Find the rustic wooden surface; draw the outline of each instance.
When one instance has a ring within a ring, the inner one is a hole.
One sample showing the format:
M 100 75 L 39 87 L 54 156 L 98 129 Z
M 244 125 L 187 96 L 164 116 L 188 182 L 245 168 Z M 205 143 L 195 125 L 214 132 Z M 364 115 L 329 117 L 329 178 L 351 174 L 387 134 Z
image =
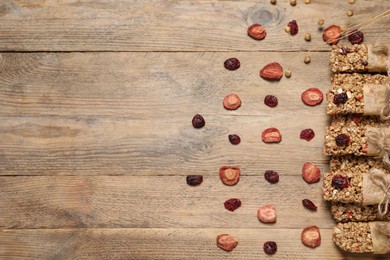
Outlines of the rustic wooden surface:
M 323 44 L 316 23 L 319 18 L 324 18 L 327 25 L 334 23 L 351 26 L 390 8 L 389 1 L 357 1 L 353 6 L 344 1 L 314 1 L 308 6 L 301 1 L 293 8 L 285 0 L 273 6 L 266 1 L 100 1 L 6 0 L 0 3 L 0 215 L 0 259 L 261 259 L 266 258 L 261 245 L 268 240 L 278 241 L 277 259 L 368 259 L 367 255 L 349 255 L 338 250 L 331 240 L 331 231 L 334 225 L 328 206 L 321 198 L 321 183 L 309 185 L 301 178 L 301 167 L 307 160 L 317 164 L 324 173 L 328 168 L 328 158 L 323 155 L 322 148 L 325 127 L 329 120 L 325 113 L 325 103 L 315 107 L 304 106 L 299 95 L 309 87 L 317 87 L 326 92 L 331 74 L 328 64 L 330 47 Z M 273 60 L 292 70 L 293 77 L 276 82 L 266 82 L 257 75 L 260 68 Z M 365 42 L 390 41 L 389 17 L 365 27 Z M 321 227 L 322 245 L 314 250 L 306 247 L 300 243 L 300 231 L 309 224 Z M 217 174 L 221 165 L 238 165 L 242 170 L 241 181 L 234 187 L 223 186 Z M 255 214 L 258 206 L 270 203 L 276 204 L 278 223 L 267 225 L 259 222 Z M 215 246 L 215 236 L 221 233 L 228 233 L 239 238 L 239 246 L 228 254 Z M 247 23 L 260 22 L 266 26 L 268 34 L 264 41 L 255 41 L 246 36 Z M 278 127 L 284 137 L 280 144 L 263 144 L 260 134 L 267 127 Z M 233 92 L 242 97 L 243 105 L 237 111 L 226 111 L 222 106 L 223 96 Z M 223 202 L 232 197 L 241 198 L 243 205 L 235 213 L 224 209 Z M 189 187 L 184 180 L 187 174 L 203 174 L 205 179 L 200 187 Z M 268 168 L 280 172 L 280 183 L 273 185 L 267 183 L 262 176 Z M 224 59 L 237 56 L 242 63 L 238 71 L 227 71 L 223 66 Z M 300 26 L 300 33 L 292 38 L 283 31 L 284 26 L 295 18 Z M 191 124 L 192 115 L 200 113 L 206 118 L 206 127 L 195 130 Z M 317 135 L 310 143 L 298 138 L 303 128 L 313 128 Z M 266 94 L 275 94 L 280 104 L 271 110 L 262 103 Z M 310 212 L 301 206 L 302 198 L 309 198 L 319 206 L 317 212 Z M 233 146 L 227 140 L 228 133 L 238 133 L 242 139 L 241 145 Z M 307 43 L 302 39 L 305 31 L 312 32 L 313 42 Z M 309 49 L 312 62 L 307 65 L 302 62 Z M 355 11 L 354 17 L 347 17 L 345 13 L 350 8 Z

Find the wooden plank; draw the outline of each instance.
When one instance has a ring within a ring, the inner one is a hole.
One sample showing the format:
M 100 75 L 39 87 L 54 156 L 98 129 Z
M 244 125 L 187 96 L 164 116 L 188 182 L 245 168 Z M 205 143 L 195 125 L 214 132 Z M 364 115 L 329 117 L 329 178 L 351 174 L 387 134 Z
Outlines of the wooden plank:
M 241 166 L 245 175 L 254 175 L 269 169 L 278 170 L 284 174 L 299 175 L 304 161 L 311 160 L 325 170 L 328 159 L 322 154 L 323 138 L 328 118 L 325 114 L 325 102 L 317 107 L 306 107 L 300 99 L 301 92 L 310 87 L 317 87 L 326 91 L 330 74 L 328 68 L 322 65 L 329 59 L 328 53 L 313 53 L 311 65 L 302 64 L 303 55 L 295 53 L 181 53 L 58 53 L 16 54 L 1 54 L 0 91 L 0 114 L 2 122 L 0 129 L 0 175 L 183 175 L 198 173 L 213 176 L 223 164 L 235 164 Z M 291 79 L 283 78 L 279 83 L 263 81 L 258 74 L 259 68 L 272 61 L 279 61 L 284 67 L 292 69 L 293 75 Z M 283 135 L 283 141 L 276 145 L 265 145 L 260 138 L 261 132 L 267 127 L 278 127 Z M 226 111 L 221 105 L 223 97 L 230 92 L 238 93 L 244 102 L 237 111 Z M 233 72 L 225 70 L 222 66 L 224 59 L 236 55 L 242 62 L 241 68 Z M 194 129 L 191 124 L 192 116 L 197 113 L 203 114 L 207 122 L 204 129 Z M 318 134 L 310 143 L 299 139 L 300 130 L 311 127 Z M 273 109 L 266 107 L 263 103 L 264 95 L 275 94 L 279 99 L 279 106 Z M 238 133 L 242 138 L 242 144 L 233 147 L 227 140 L 228 133 Z
M 226 228 L 198 229 L 186 229 L 177 228 L 173 229 L 61 229 L 5 230 L 0 230 L 0 256 L 5 259 L 19 259 L 23 258 L 46 259 L 170 259 L 262 259 L 266 257 L 261 245 L 266 241 L 273 240 L 277 242 L 278 248 L 275 257 L 279 259 L 322 259 L 330 260 L 345 257 L 356 259 L 377 259 L 382 257 L 373 258 L 366 254 L 358 255 L 350 255 L 337 249 L 331 239 L 331 230 L 322 228 L 321 232 L 322 240 L 321 246 L 315 249 L 305 247 L 300 240 L 301 229 L 271 229 L 266 232 L 254 229 L 230 229 Z M 222 233 L 228 233 L 236 237 L 240 243 L 232 252 L 225 252 L 216 246 L 216 236 Z
M 332 228 L 334 224 L 329 212 L 329 206 L 322 198 L 321 183 L 308 185 L 300 176 L 290 176 L 282 173 L 278 184 L 272 185 L 265 181 L 262 171 L 256 176 L 242 176 L 239 183 L 235 187 L 226 186 L 221 182 L 217 174 L 204 177 L 204 181 L 198 188 L 187 185 L 185 177 L 175 176 L 118 176 L 112 177 L 108 176 L 90 177 L 64 176 L 4 177 L 0 177 L 0 197 L 5 199 L 0 200 L 0 208 L 5 209 L 0 216 L 0 228 L 28 228 L 113 227 L 154 228 L 179 227 L 188 228 L 250 228 L 267 230 L 271 228 L 281 229 L 298 228 L 310 224 L 317 224 L 324 228 Z M 275 204 L 278 216 L 277 223 L 269 225 L 261 223 L 257 218 L 257 209 L 263 204 Z M 233 197 L 239 198 L 242 202 L 242 206 L 235 212 L 227 211 L 223 205 L 224 201 Z M 314 201 L 319 208 L 316 212 L 309 211 L 303 207 L 301 202 L 305 197 Z
M 229 51 L 233 50 L 250 51 L 266 50 L 297 51 L 310 49 L 329 50 L 329 46 L 323 43 L 316 24 L 319 18 L 326 19 L 326 25 L 337 24 L 348 27 L 364 23 L 374 16 L 390 8 L 390 1 L 382 0 L 361 0 L 351 7 L 345 0 L 336 3 L 332 0 L 314 1 L 309 6 L 301 3 L 293 7 L 286 1 L 279 1 L 275 6 L 266 1 L 259 2 L 254 0 L 246 1 L 177 1 L 173 0 L 135 1 L 103 1 L 45 0 L 35 1 L 13 0 L 2 0 L 0 6 L 0 51 Z M 364 28 L 366 42 L 374 42 L 380 36 L 384 42 L 389 42 L 390 34 L 382 34 L 390 21 L 388 17 Z M 246 34 L 247 26 L 253 23 L 262 23 L 268 31 L 266 39 L 261 42 L 250 39 Z M 284 32 L 284 27 L 293 19 L 298 21 L 300 32 L 298 36 L 292 37 Z M 311 43 L 304 42 L 304 32 L 310 32 L 314 35 Z M 348 17 L 345 12 L 350 9 L 354 9 L 354 17 Z

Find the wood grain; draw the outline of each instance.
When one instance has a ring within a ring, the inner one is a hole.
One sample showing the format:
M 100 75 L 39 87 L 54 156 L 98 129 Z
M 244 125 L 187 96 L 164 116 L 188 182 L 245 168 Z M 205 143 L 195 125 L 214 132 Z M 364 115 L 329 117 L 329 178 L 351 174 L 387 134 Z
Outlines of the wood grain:
M 20 54 L 6 53 L 0 57 L 0 115 L 3 123 L 0 128 L 0 175 L 184 175 L 196 173 L 213 176 L 223 164 L 235 164 L 241 166 L 244 175 L 255 175 L 268 169 L 274 169 L 288 175 L 299 175 L 304 162 L 311 160 L 325 170 L 328 161 L 322 151 L 324 133 L 328 118 L 325 113 L 325 102 L 315 107 L 304 106 L 299 95 L 309 87 L 318 87 L 325 92 L 328 88 L 329 70 L 321 65 L 328 61 L 329 53 L 313 53 L 311 65 L 302 64 L 303 54 L 293 53 L 211 53 L 58 53 Z M 258 76 L 259 69 L 271 61 L 278 61 L 286 68 L 291 68 L 294 73 L 291 79 L 284 78 L 278 83 L 265 81 Z M 279 127 L 284 139 L 280 144 L 268 145 L 261 141 L 261 132 L 267 127 Z M 223 96 L 232 92 L 238 93 L 244 102 L 237 111 L 226 111 L 222 105 Z M 232 55 L 240 58 L 242 65 L 238 71 L 227 71 L 222 65 L 225 59 Z M 197 113 L 201 113 L 207 121 L 205 129 L 193 129 L 191 119 Z M 317 135 L 310 143 L 299 139 L 300 130 L 311 127 Z M 277 95 L 280 105 L 272 109 L 263 104 L 264 97 L 269 94 Z M 233 147 L 227 140 L 228 133 L 238 133 L 242 138 L 242 144 Z
M 267 230 L 276 229 L 301 228 L 309 224 L 318 225 L 322 228 L 332 228 L 334 224 L 329 211 L 329 205 L 322 200 L 321 183 L 308 185 L 300 176 L 289 176 L 281 173 L 279 184 L 271 185 L 265 180 L 261 171 L 257 176 L 242 176 L 239 183 L 233 187 L 225 186 L 220 180 L 217 174 L 205 177 L 203 182 L 198 188 L 187 185 L 185 177 L 175 176 L 111 176 L 88 177 L 66 176 L 0 177 L 0 197 L 8 199 L 0 201 L 0 208 L 6 209 L 0 216 L 0 228 L 54 228 L 73 227 L 77 228 L 92 227 L 172 228 L 176 227 L 189 228 L 247 228 Z M 256 214 L 258 208 L 265 204 L 274 204 L 277 210 L 277 224 L 264 224 L 259 221 Z M 233 197 L 242 200 L 242 206 L 234 212 L 227 211 L 223 205 L 224 201 Z M 301 200 L 307 198 L 314 201 L 319 208 L 314 212 L 303 208 Z
M 309 6 L 301 3 L 293 7 L 286 1 L 279 1 L 275 6 L 266 1 L 206 1 L 200 0 L 194 1 L 158 0 L 149 1 L 123 0 L 114 1 L 92 0 L 79 1 L 69 0 L 60 1 L 50 0 L 31 1 L 17 0 L 2 0 L 0 6 L 0 51 L 230 51 L 234 50 L 247 51 L 271 50 L 286 51 L 300 51 L 309 49 L 329 50 L 329 46 L 323 43 L 317 24 L 318 19 L 325 18 L 326 25 L 339 24 L 347 28 L 357 25 L 390 8 L 390 2 L 383 0 L 359 0 L 352 6 L 345 1 L 336 1 L 332 0 L 314 1 Z M 389 35 L 383 33 L 390 21 L 388 17 L 364 28 L 366 42 L 373 42 L 379 38 L 386 43 L 390 40 Z M 266 39 L 260 42 L 250 39 L 246 34 L 247 26 L 253 23 L 262 23 L 266 28 L 268 33 Z M 298 21 L 300 33 L 293 38 L 284 32 L 284 27 L 293 19 Z M 312 32 L 313 38 L 311 43 L 304 42 L 304 32 Z M 355 16 L 347 17 L 346 11 L 352 8 Z

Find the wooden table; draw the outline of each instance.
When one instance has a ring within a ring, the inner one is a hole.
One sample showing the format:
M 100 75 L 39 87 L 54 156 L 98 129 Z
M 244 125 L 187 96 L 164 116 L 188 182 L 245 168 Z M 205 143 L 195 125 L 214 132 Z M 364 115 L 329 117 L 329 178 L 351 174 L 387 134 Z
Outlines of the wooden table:
M 338 250 L 332 241 L 331 234 L 334 223 L 329 212 L 329 206 L 322 200 L 321 183 L 308 184 L 301 179 L 301 167 L 309 160 L 321 168 L 322 173 L 328 170 L 328 159 L 322 152 L 325 127 L 329 122 L 324 101 L 320 106 L 308 107 L 301 102 L 300 94 L 309 87 L 318 87 L 325 93 L 330 83 L 329 46 L 323 43 L 317 23 L 319 18 L 325 19 L 325 26 L 336 24 L 349 28 L 389 9 L 390 2 L 385 0 L 357 0 L 353 6 L 346 1 L 322 0 L 307 5 L 300 1 L 294 8 L 285 0 L 272 5 L 267 1 L 248 0 L 244 1 L 104 0 L 3 0 L 0 4 L 0 228 L 0 255 L 2 259 L 266 259 L 262 246 L 267 239 L 278 242 L 278 251 L 273 259 L 342 259 L 346 254 Z M 276 82 L 268 82 L 258 77 L 259 68 L 275 60 L 292 71 L 292 77 Z M 365 42 L 390 41 L 389 16 L 365 26 Z M 301 230 L 308 225 L 317 225 L 321 228 L 322 244 L 317 249 L 306 248 L 300 241 Z M 238 185 L 231 187 L 223 185 L 218 174 L 221 165 L 235 165 L 241 167 L 242 175 Z M 258 206 L 269 203 L 275 204 L 278 217 L 276 224 L 261 224 L 256 215 Z M 239 240 L 238 248 L 229 253 L 217 248 L 215 238 L 220 233 L 229 233 Z M 282 143 L 267 145 L 260 140 L 261 132 L 268 127 L 278 127 L 284 137 Z M 268 32 L 266 39 L 257 42 L 246 35 L 248 25 L 258 22 L 264 25 Z M 223 96 L 236 92 L 244 102 L 237 111 L 227 111 L 222 106 Z M 243 204 L 235 213 L 225 210 L 222 202 L 233 197 L 240 198 Z M 268 168 L 280 172 L 280 183 L 271 186 L 262 176 Z M 238 57 L 242 67 L 236 71 L 227 71 L 222 64 L 229 57 Z M 186 175 L 202 174 L 205 180 L 198 188 L 186 185 Z M 299 35 L 290 37 L 283 29 L 293 18 L 299 23 Z M 191 119 L 197 112 L 205 116 L 206 126 L 202 129 L 193 129 Z M 264 95 L 276 94 L 280 104 L 271 110 L 263 104 Z M 305 128 L 313 128 L 317 136 L 310 142 L 299 139 L 299 132 Z M 305 197 L 313 200 L 319 207 L 316 213 L 302 208 L 301 202 Z M 239 146 L 230 145 L 226 136 L 231 133 L 238 133 L 243 140 Z M 312 34 L 312 42 L 306 42 L 303 35 L 308 31 Z M 304 55 L 311 55 L 311 64 L 303 64 Z M 346 16 L 347 9 L 354 9 L 354 17 Z

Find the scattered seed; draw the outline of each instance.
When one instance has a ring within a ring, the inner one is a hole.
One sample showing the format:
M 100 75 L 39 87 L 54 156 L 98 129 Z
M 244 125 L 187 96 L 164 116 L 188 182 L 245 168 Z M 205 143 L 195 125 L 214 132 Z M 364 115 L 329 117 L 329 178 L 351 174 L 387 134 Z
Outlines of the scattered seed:
M 201 128 L 205 125 L 205 121 L 203 117 L 199 114 L 197 114 L 193 117 L 192 122 L 192 124 L 194 128 Z
M 307 183 L 312 184 L 310 183 L 315 183 L 319 181 L 321 176 L 320 170 L 317 166 L 310 162 L 307 162 L 303 165 L 302 170 L 302 177 Z
M 348 10 L 347 12 L 347 16 L 351 17 L 352 15 L 353 17 L 353 10 Z
M 271 170 L 267 170 L 264 175 L 265 178 L 269 183 L 274 184 L 278 182 L 279 180 L 279 174 L 275 171 Z
M 262 133 L 262 141 L 266 143 L 277 143 L 281 142 L 282 138 L 280 131 L 276 128 L 266 128 Z
M 186 177 L 187 184 L 191 186 L 196 186 L 200 185 L 203 181 L 203 176 L 201 175 L 190 175 Z
M 238 109 L 241 105 L 241 100 L 238 95 L 231 93 L 233 94 L 228 94 L 228 95 L 224 97 L 223 104 L 224 108 L 228 110 L 234 110 Z
M 275 254 L 277 250 L 277 246 L 276 242 L 272 241 L 268 241 L 264 243 L 263 248 L 264 252 L 269 255 L 271 255 Z
M 350 4 L 354 4 L 355 2 L 355 0 L 348 0 L 349 5 Z
M 349 186 L 348 178 L 345 176 L 340 175 L 337 175 L 333 176 L 331 185 L 337 189 L 339 189 L 348 188 Z
M 230 58 L 226 60 L 225 59 L 224 66 L 225 68 L 229 70 L 237 70 L 240 66 L 240 61 L 236 58 Z
M 311 2 L 311 0 L 305 0 L 304 3 L 306 4 L 310 4 Z
M 232 236 L 231 236 L 228 234 L 221 234 L 216 237 L 217 246 L 220 248 L 226 251 L 231 251 L 236 247 L 238 243 L 237 239 Z
M 315 132 L 310 128 L 306 129 L 305 129 L 301 131 L 300 135 L 300 139 L 305 139 L 303 140 L 309 141 L 313 139 L 315 135 Z
M 324 41 L 330 45 L 334 45 L 338 43 L 340 39 L 341 31 L 342 31 L 340 26 L 334 25 L 332 25 L 328 27 L 323 31 L 323 41 Z
M 267 33 L 266 32 L 265 28 L 260 24 L 252 24 L 247 30 L 247 34 L 254 39 L 259 40 L 261 40 L 265 38 Z
M 312 210 L 316 210 L 317 208 L 317 207 L 311 200 L 307 199 L 303 199 L 302 202 L 303 206 L 308 209 Z
M 272 4 L 276 4 L 278 2 L 275 0 L 270 0 L 271 5 Z
M 298 25 L 296 21 L 297 20 L 291 20 L 293 21 L 289 22 L 287 26 L 290 28 L 290 35 L 296 35 L 298 32 Z
M 310 226 L 303 229 L 301 235 L 301 240 L 304 245 L 309 247 L 314 248 L 320 246 L 321 242 L 320 230 L 319 229 L 317 226 Z
M 240 176 L 240 168 L 231 166 L 222 166 L 220 169 L 220 178 L 222 182 L 226 185 L 231 186 L 235 185 L 239 182 Z
M 231 199 L 225 201 L 224 203 L 224 207 L 228 210 L 234 212 L 237 208 L 241 206 L 241 201 L 239 199 L 235 198 L 231 198 Z
M 278 104 L 278 100 L 276 96 L 270 95 L 266 95 L 268 96 L 265 96 L 264 100 L 264 104 L 267 105 L 267 106 L 272 108 L 277 106 Z
M 348 40 L 349 40 L 351 44 L 361 44 L 359 43 L 363 42 L 364 38 L 364 34 L 359 30 L 356 29 L 348 33 Z
M 291 29 L 289 26 L 286 26 L 284 29 L 286 33 L 290 33 Z
M 296 4 L 296 0 L 290 0 L 290 4 L 293 6 L 297 5 Z
M 306 33 L 304 37 L 305 40 L 307 41 L 311 41 L 311 34 L 310 33 Z
M 272 62 L 274 63 L 270 63 L 263 67 L 259 72 L 260 77 L 267 80 L 274 80 L 279 81 L 283 76 L 283 70 L 282 66 L 278 63 L 276 62 Z
M 285 70 L 285 76 L 286 78 L 290 78 L 292 74 L 291 70 L 287 70 L 289 69 Z
M 241 140 L 239 136 L 235 134 L 232 134 L 228 135 L 228 138 L 231 144 L 236 145 L 238 145 L 239 144 Z
M 319 19 L 317 23 L 319 26 L 323 26 L 325 21 L 323 20 L 325 19 Z
M 305 56 L 304 59 L 304 63 L 309 64 L 311 61 L 311 57 L 309 56 Z
M 257 212 L 258 219 L 262 222 L 265 223 L 272 223 L 276 222 L 276 210 L 274 205 L 270 204 L 268 205 L 264 205 L 259 208 Z
M 309 106 L 315 106 L 321 104 L 323 100 L 323 93 L 317 88 L 309 88 L 301 94 L 301 98 L 304 104 L 308 105 Z

